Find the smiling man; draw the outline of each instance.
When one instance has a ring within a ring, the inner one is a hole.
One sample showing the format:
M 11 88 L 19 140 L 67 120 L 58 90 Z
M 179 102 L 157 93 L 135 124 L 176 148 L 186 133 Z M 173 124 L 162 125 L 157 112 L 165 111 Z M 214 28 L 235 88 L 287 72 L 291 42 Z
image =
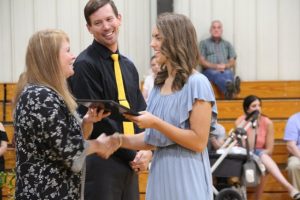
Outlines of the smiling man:
M 126 101 L 134 112 L 145 110 L 146 104 L 139 88 L 139 78 L 138 73 L 133 63 L 119 52 L 118 45 L 118 37 L 122 19 L 113 1 L 109 0 L 89 0 L 85 7 L 84 13 L 87 24 L 87 28 L 94 38 L 93 43 L 78 56 L 74 64 L 74 68 L 75 74 L 69 80 L 69 85 L 75 97 L 79 99 L 96 99 L 113 100 L 117 102 Z M 85 199 L 90 200 L 139 200 L 138 181 L 136 171 L 146 170 L 152 155 L 152 151 L 141 151 L 137 152 L 123 149 L 118 149 L 109 159 L 105 160 L 95 155 L 87 156 L 86 163 Z M 99 122 L 94 124 L 94 130 L 88 138 L 95 138 L 102 133 L 110 135 L 116 132 L 124 133 L 129 130 L 124 124 L 128 123 L 124 118 L 116 113 L 112 113 L 108 117 L 104 118 Z M 112 58 L 111 54 L 118 54 L 118 58 L 121 75 L 119 76 L 115 75 L 115 62 Z M 123 86 L 125 93 L 125 98 L 120 99 L 120 76 L 122 77 Z M 139 133 L 142 131 L 138 127 L 131 124 L 132 133 Z M 79 114 L 84 113 L 84 108 L 79 108 Z

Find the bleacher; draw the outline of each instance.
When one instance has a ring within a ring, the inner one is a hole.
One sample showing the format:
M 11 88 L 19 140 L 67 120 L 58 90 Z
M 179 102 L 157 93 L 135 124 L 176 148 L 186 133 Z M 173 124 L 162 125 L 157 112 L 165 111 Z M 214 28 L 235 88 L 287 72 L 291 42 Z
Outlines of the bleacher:
M 262 112 L 271 118 L 274 123 L 275 133 L 275 145 L 273 154 L 273 158 L 280 167 L 280 168 L 286 177 L 287 174 L 285 170 L 288 154 L 284 141 L 282 140 L 285 126 L 288 117 L 295 113 L 300 111 L 300 81 L 250 81 L 241 83 L 241 92 L 232 100 L 224 100 L 214 86 L 219 114 L 218 120 L 225 128 L 227 132 L 234 127 L 234 120 L 239 116 L 243 114 L 242 107 L 242 99 L 250 94 L 254 94 L 262 98 Z M 9 139 L 9 148 L 5 155 L 5 167 L 8 173 L 15 168 L 15 152 L 12 146 L 13 129 L 12 120 L 12 105 L 11 101 L 14 95 L 15 85 L 14 83 L 0 83 L 0 119 L 3 123 L 6 129 Z M 264 189 L 263 200 L 271 200 L 289 199 L 289 196 L 287 192 L 274 178 L 267 174 L 268 179 Z M 145 200 L 145 194 L 148 172 L 142 172 L 139 176 L 139 185 L 141 197 L 140 200 Z M 7 186 L 3 186 L 3 198 L 4 200 L 8 199 L 9 193 L 14 193 Z M 253 200 L 253 189 L 249 188 L 248 192 L 249 200 Z
M 15 87 L 15 83 L 0 83 L 0 120 L 3 124 L 6 130 L 7 134 L 9 140 L 8 149 L 4 155 L 5 161 L 5 171 L 7 175 L 7 176 L 4 183 L 3 182 L 2 193 L 2 198 L 3 200 L 7 200 L 11 199 L 14 193 L 14 180 L 15 158 L 15 151 L 13 147 L 12 146 L 12 142 L 13 134 L 14 130 L 12 122 L 13 121 L 12 114 L 12 100 L 14 95 Z
M 218 120 L 225 128 L 228 133 L 234 126 L 234 122 L 236 118 L 243 114 L 242 103 L 244 98 L 249 95 L 252 94 L 259 96 L 262 100 L 262 112 L 266 115 L 271 118 L 274 124 L 275 134 L 275 144 L 272 157 L 279 166 L 285 177 L 287 177 L 287 173 L 285 169 L 287 161 L 288 155 L 285 142 L 281 139 L 283 138 L 285 125 L 288 117 L 295 113 L 300 111 L 300 81 L 248 81 L 241 83 L 241 92 L 232 100 L 222 100 L 224 99 L 214 85 L 213 88 L 216 96 L 219 115 L 218 116 Z M 281 186 L 269 173 L 267 176 L 267 182 L 264 188 L 262 200 L 275 200 L 290 199 L 289 195 L 286 189 Z M 145 199 L 146 182 L 148 173 L 144 172 L 139 175 L 141 200 Z M 254 188 L 248 188 L 248 200 L 254 200 Z
M 293 114 L 300 111 L 300 81 L 250 81 L 241 83 L 241 92 L 236 96 L 234 100 L 221 100 L 222 97 L 214 86 L 214 90 L 216 95 L 219 114 L 218 118 L 220 123 L 224 126 L 228 133 L 234 126 L 234 120 L 239 116 L 243 114 L 242 103 L 244 98 L 249 95 L 252 94 L 259 96 L 262 100 L 262 112 L 272 120 L 274 124 L 274 132 L 275 144 L 272 157 L 279 166 L 283 174 L 287 177 L 287 173 L 285 169 L 288 157 L 288 153 L 285 142 L 282 140 L 287 119 Z M 267 182 L 264 188 L 263 200 L 273 200 L 290 199 L 289 195 L 286 189 L 279 184 L 269 173 L 268 175 Z M 253 189 L 249 187 L 248 192 L 249 200 L 254 200 L 253 195 Z

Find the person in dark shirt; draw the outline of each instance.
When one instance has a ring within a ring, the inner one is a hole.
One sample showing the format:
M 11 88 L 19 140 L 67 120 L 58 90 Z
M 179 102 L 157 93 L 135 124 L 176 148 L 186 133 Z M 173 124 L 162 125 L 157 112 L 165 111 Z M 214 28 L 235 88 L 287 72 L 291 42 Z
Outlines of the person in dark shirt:
M 0 172 L 4 172 L 5 171 L 5 167 L 4 154 L 6 152 L 7 148 L 8 138 L 4 127 L 2 123 L 0 121 Z M 0 192 L 0 200 L 2 200 L 2 185 L 1 183 Z M 3 183 L 3 180 L 0 181 Z
M 13 102 L 13 115 L 14 132 L 16 147 L 16 173 L 15 194 L 14 199 L 19 200 L 76 200 L 83 199 L 83 190 L 85 163 L 87 155 L 96 153 L 106 158 L 119 147 L 118 142 L 112 142 L 103 134 L 96 139 L 90 140 L 84 140 L 83 135 L 88 135 L 93 128 L 93 123 L 102 119 L 102 112 L 97 112 L 96 108 L 89 108 L 85 115 L 81 120 L 76 112 L 77 104 L 75 100 L 68 89 L 66 79 L 74 74 L 73 68 L 73 64 L 75 57 L 70 49 L 70 45 L 69 38 L 66 33 L 61 30 L 55 29 L 46 29 L 35 32 L 29 40 L 26 52 L 26 64 L 24 70 L 20 77 L 16 86 L 15 96 Z
M 74 96 L 78 99 L 101 99 L 118 101 L 118 91 L 114 69 L 114 63 L 111 57 L 112 54 L 119 54 L 119 61 L 122 74 L 126 98 L 132 110 L 136 112 L 146 110 L 146 104 L 139 88 L 139 78 L 138 73 L 133 63 L 119 52 L 118 45 L 118 40 L 119 28 L 121 24 L 121 17 L 113 1 L 109 0 L 92 0 L 87 3 L 85 7 L 84 12 L 88 30 L 93 35 L 94 40 L 77 58 L 74 64 L 75 74 L 69 80 L 69 86 Z M 136 171 L 141 170 L 146 170 L 152 155 L 152 151 L 142 151 L 136 152 L 131 150 L 119 149 L 107 160 L 102 159 L 95 155 L 88 156 L 87 161 L 87 166 L 85 190 L 85 199 L 90 200 L 139 200 L 138 181 Z M 94 125 L 94 129 L 89 138 L 95 138 L 102 133 L 111 134 L 115 132 L 123 133 L 123 122 L 127 120 L 121 115 L 113 112 L 110 115 Z M 139 133 L 142 131 L 136 126 L 134 126 L 135 133 Z M 79 113 L 84 113 L 84 108 L 79 108 Z

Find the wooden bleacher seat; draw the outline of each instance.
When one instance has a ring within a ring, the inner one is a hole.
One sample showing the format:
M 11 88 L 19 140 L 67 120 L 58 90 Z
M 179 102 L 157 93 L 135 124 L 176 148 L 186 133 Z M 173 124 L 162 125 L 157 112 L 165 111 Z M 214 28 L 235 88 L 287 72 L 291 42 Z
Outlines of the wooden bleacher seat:
M 6 101 L 10 102 L 11 101 L 12 101 L 15 95 L 16 85 L 16 83 L 6 83 Z
M 254 94 L 258 96 L 263 99 L 277 99 L 277 98 L 281 99 L 285 98 L 287 99 L 300 98 L 300 81 L 293 81 L 242 81 L 241 84 L 241 92 L 234 98 L 237 99 L 242 99 L 251 94 Z M 214 88 L 216 98 L 218 99 L 222 99 L 222 95 L 220 93 L 217 89 L 215 85 L 213 85 L 213 90 Z
M 268 99 L 268 100 L 263 99 L 262 102 L 262 113 L 263 113 L 273 120 L 276 119 L 286 119 L 293 114 L 300 111 L 300 103 L 299 99 L 280 99 L 272 100 Z M 242 100 L 224 100 L 220 101 L 221 100 L 217 101 L 218 111 L 218 119 L 226 120 L 224 119 L 234 120 L 238 117 L 244 114 L 243 112 L 242 105 Z
M 8 148 L 4 155 L 5 163 L 5 169 L 7 170 L 11 170 L 15 168 L 16 164 L 16 156 L 15 149 L 13 148 Z
M 145 200 L 145 196 L 147 183 L 148 176 L 148 172 L 140 172 L 138 176 L 139 180 L 139 188 L 140 196 L 140 200 Z
M 15 91 L 15 83 L 1 83 L 0 86 L 0 119 L 3 123 L 5 127 L 8 136 L 9 142 L 9 147 L 7 151 L 6 151 L 4 155 L 5 163 L 5 169 L 8 176 L 5 183 L 3 183 L 2 191 L 3 191 L 2 199 L 7 200 L 12 199 L 14 192 L 14 187 L 15 179 L 13 179 L 12 186 L 11 188 L 9 181 L 14 174 L 13 170 L 15 169 L 16 161 L 15 149 L 11 147 L 12 139 L 13 135 L 12 114 L 12 106 L 11 102 L 13 98 Z
M 284 136 L 284 131 L 287 120 L 285 119 L 281 119 L 283 120 L 272 120 L 273 122 L 275 134 L 274 132 L 274 139 L 277 140 L 281 140 Z M 234 128 L 234 120 L 219 120 L 219 123 L 223 125 L 225 129 L 227 134 L 228 134 L 230 130 Z
M 0 121 L 3 122 L 4 120 L 4 115 L 3 110 L 4 106 L 2 105 L 5 103 L 1 102 L 0 103 Z
M 12 122 L 13 118 L 12 113 L 12 102 L 11 102 L 15 94 L 16 84 L 14 83 L 1 83 L 0 86 L 0 121 L 5 122 Z
M 287 162 L 289 154 L 287 149 L 286 146 L 286 141 L 285 143 L 282 139 L 281 141 L 276 141 L 274 145 L 272 156 L 272 158 L 279 167 L 280 169 L 284 170 L 286 167 Z
M 6 153 L 4 154 L 5 164 L 5 169 L 10 170 L 15 168 L 16 157 L 15 153 L 15 149 L 13 148 L 12 147 L 12 143 L 14 132 L 14 128 L 12 124 L 4 124 L 5 129 L 8 137 L 8 149 Z
M 280 99 L 285 98 L 289 99 L 298 98 L 300 97 L 300 81 L 254 81 L 248 82 L 241 82 L 241 87 L 242 89 L 240 93 L 237 97 L 238 98 L 243 98 L 252 93 L 254 93 L 261 98 L 266 99 L 268 98 L 273 99 L 278 98 Z
M 6 122 L 4 123 L 8 122 L 12 123 L 13 121 L 12 107 L 11 103 L 0 103 L 0 121 L 2 122 Z M 4 109 L 5 106 L 5 111 Z
M 2 83 L 0 83 L 0 101 L 3 101 L 4 99 L 4 92 L 5 94 L 4 88 L 4 84 Z
M 273 200 L 290 199 L 290 197 L 288 191 L 281 185 L 278 182 L 272 175 L 268 174 L 267 175 L 266 179 L 267 177 L 266 183 L 264 187 L 264 192 L 262 198 L 264 200 Z M 247 188 L 248 195 L 248 200 L 257 200 L 255 199 L 254 198 L 254 188 Z M 287 173 L 287 171 L 283 170 L 281 170 L 281 171 L 285 178 L 288 178 Z
M 14 128 L 12 123 L 8 123 L 10 124 L 4 124 L 4 127 L 6 131 L 8 138 L 8 144 L 10 144 L 11 146 L 12 142 L 14 133 Z
M 275 144 L 272 157 L 274 160 L 280 167 L 285 177 L 287 177 L 287 173 L 285 170 L 288 154 L 285 142 L 281 139 L 283 138 L 285 125 L 288 117 L 300 110 L 300 81 L 249 81 L 241 83 L 241 92 L 232 100 L 223 100 L 221 95 L 217 90 L 215 86 L 213 86 L 215 92 L 219 114 L 218 117 L 219 122 L 224 126 L 227 132 L 232 128 L 234 128 L 234 122 L 236 118 L 243 114 L 242 103 L 243 98 L 251 94 L 259 96 L 263 101 L 262 105 L 263 113 L 273 120 L 275 132 Z M 268 173 L 267 183 L 264 189 L 263 200 L 290 199 L 289 195 L 285 189 Z M 139 182 L 140 186 L 141 200 L 145 199 L 146 182 L 148 173 L 144 172 L 139 175 Z M 249 190 L 248 197 L 249 200 L 254 200 L 253 190 Z
M 236 118 L 243 114 L 242 105 L 242 99 L 251 94 L 257 95 L 263 100 L 262 105 L 263 113 L 273 120 L 275 131 L 275 144 L 272 157 L 274 160 L 280 167 L 285 177 L 287 177 L 287 173 L 285 170 L 288 154 L 285 142 L 281 139 L 283 138 L 285 125 L 288 117 L 300 110 L 300 81 L 241 81 L 241 92 L 232 100 L 223 100 L 221 96 L 214 86 L 218 109 L 219 113 L 218 118 L 219 122 L 224 126 L 227 132 L 234 127 L 234 122 Z M 6 110 L 5 117 L 6 120 L 5 125 L 9 138 L 12 138 L 13 133 L 11 101 L 14 95 L 15 87 L 14 83 L 5 84 L 6 92 L 6 96 L 2 98 L 7 100 L 5 104 L 1 103 L 0 106 L 0 121 L 2 116 L 4 116 L 3 107 L 4 105 Z M 267 175 L 268 177 L 262 200 L 289 199 L 289 195 L 285 189 L 271 176 Z M 141 172 L 139 175 L 139 181 L 140 199 L 144 200 L 145 196 L 148 172 Z M 9 170 L 15 168 L 15 151 L 13 148 L 9 148 L 5 155 L 6 164 L 5 168 Z M 249 189 L 248 196 L 248 200 L 253 200 L 253 190 Z M 1 100 L 1 85 L 0 83 L 0 102 Z
M 250 81 L 241 83 L 241 92 L 232 100 L 223 100 L 214 85 L 213 87 L 216 92 L 217 104 L 219 113 L 218 117 L 219 121 L 225 128 L 227 132 L 234 127 L 234 122 L 236 118 L 243 114 L 242 102 L 245 97 L 251 94 L 256 95 L 262 99 L 262 112 L 268 116 L 273 122 L 275 131 L 274 135 L 275 141 L 272 158 L 280 168 L 285 177 L 287 177 L 287 173 L 285 169 L 288 157 L 288 153 L 285 142 L 283 140 L 286 122 L 289 117 L 300 110 L 300 81 Z M 286 189 L 281 186 L 269 173 L 268 178 L 264 190 L 262 200 L 290 199 L 289 195 Z M 248 190 L 248 200 L 254 200 L 254 196 L 253 189 Z
M 5 104 L 5 108 L 6 106 L 5 111 L 5 122 L 13 122 L 13 116 L 12 103 L 10 102 L 6 103 Z
M 13 98 L 15 94 L 16 87 L 16 83 L 0 83 L 0 101 L 4 101 L 8 102 L 12 101 Z

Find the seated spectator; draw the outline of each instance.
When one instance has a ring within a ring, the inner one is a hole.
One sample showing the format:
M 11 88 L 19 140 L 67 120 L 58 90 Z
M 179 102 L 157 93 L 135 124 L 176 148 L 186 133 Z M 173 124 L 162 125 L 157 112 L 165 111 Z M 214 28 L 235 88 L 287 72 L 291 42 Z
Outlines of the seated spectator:
M 151 74 L 147 75 L 144 82 L 143 86 L 143 90 L 142 93 L 145 100 L 147 103 L 147 100 L 154 85 L 154 80 L 157 74 L 160 70 L 160 66 L 156 61 L 156 60 L 155 56 L 152 56 L 150 61 L 151 67 Z
M 237 76 L 235 79 L 233 70 L 235 66 L 236 62 L 236 53 L 232 45 L 227 41 L 222 38 L 223 28 L 221 21 L 216 20 L 211 23 L 210 31 L 211 37 L 207 39 L 200 42 L 200 63 L 203 68 L 202 73 L 213 83 L 214 83 L 221 92 L 225 97 L 227 99 L 232 99 L 234 95 L 240 92 L 240 78 Z
M 256 155 L 261 159 L 261 161 L 265 166 L 268 172 L 280 183 L 287 189 L 289 193 L 292 198 L 300 200 L 300 195 L 299 191 L 288 182 L 282 174 L 280 170 L 276 164 L 271 157 L 274 145 L 274 131 L 273 122 L 266 116 L 261 113 L 261 109 L 262 103 L 260 98 L 254 95 L 250 95 L 245 98 L 243 102 L 243 109 L 245 114 L 241 116 L 235 121 L 236 127 L 245 119 L 247 115 L 256 110 L 260 113 L 257 120 L 257 125 L 248 129 L 247 132 L 250 150 L 253 150 Z M 265 178 L 261 176 L 261 183 L 257 186 L 254 200 L 260 200 L 263 192 L 263 187 L 265 182 Z
M 226 137 L 226 133 L 225 129 L 220 123 L 216 123 L 215 128 L 216 129 L 210 132 L 210 136 L 208 142 L 208 152 L 215 152 L 222 146 L 224 142 Z M 213 182 L 218 191 L 226 187 L 228 187 L 228 178 L 226 177 L 213 177 Z
M 215 151 L 219 149 L 223 144 L 225 140 L 226 134 L 225 128 L 220 124 L 218 122 L 215 127 L 215 131 L 214 129 L 210 134 L 208 145 L 209 145 L 208 150 L 211 151 Z
M 287 168 L 289 177 L 292 182 L 293 186 L 299 190 L 300 188 L 300 111 L 289 118 L 285 128 L 285 133 L 284 140 L 287 141 L 287 148 L 291 156 L 290 156 L 288 160 L 288 164 Z

